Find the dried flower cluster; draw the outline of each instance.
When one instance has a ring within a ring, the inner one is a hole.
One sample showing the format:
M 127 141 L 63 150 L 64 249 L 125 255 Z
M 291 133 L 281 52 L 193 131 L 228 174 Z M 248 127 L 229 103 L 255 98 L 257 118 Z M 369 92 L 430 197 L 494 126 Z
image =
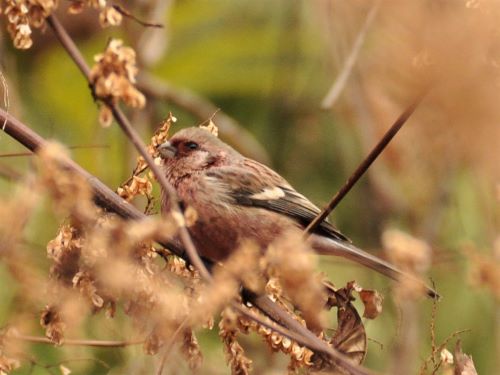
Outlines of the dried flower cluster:
M 321 282 L 322 277 L 314 274 L 317 267 L 317 256 L 306 245 L 302 239 L 302 235 L 300 231 L 294 231 L 284 234 L 274 245 L 269 248 L 265 258 L 268 262 L 267 269 L 270 277 L 275 277 L 279 280 L 284 292 L 296 305 L 301 312 L 308 326 L 315 331 L 320 332 L 325 326 L 324 308 L 327 298 Z
M 99 54 L 95 56 L 95 64 L 92 68 L 90 74 L 90 79 L 92 83 L 95 95 L 99 98 L 105 101 L 110 100 L 113 104 L 121 100 L 128 105 L 134 108 L 143 108 L 146 102 L 144 95 L 135 88 L 136 77 L 138 70 L 136 63 L 136 56 L 135 52 L 132 48 L 123 46 L 123 41 L 116 39 L 112 39 L 108 44 L 104 53 Z M 100 114 L 100 121 L 103 126 L 110 126 L 112 119 L 112 114 L 111 110 L 107 105 L 103 105 Z
M 41 184 L 48 190 L 54 201 L 54 207 L 60 215 L 69 215 L 69 224 L 63 225 L 55 239 L 47 245 L 47 254 L 53 261 L 48 296 L 60 296 L 56 299 L 52 298 L 41 315 L 41 324 L 45 328 L 47 337 L 56 344 L 63 344 L 68 325 L 73 326 L 86 308 L 94 312 L 103 310 L 112 318 L 119 303 L 141 333 L 147 338 L 143 345 L 147 354 L 155 354 L 169 340 L 173 333 L 191 313 L 193 307 L 199 304 L 201 285 L 198 273 L 187 267 L 185 262 L 174 256 L 166 254 L 166 268 L 157 264 L 157 253 L 151 244 L 154 238 L 170 238 L 176 231 L 175 221 L 166 221 L 152 218 L 143 222 L 127 222 L 110 215 L 104 216 L 93 206 L 85 182 L 74 178 L 72 174 L 63 168 L 66 152 L 55 144 L 41 150 L 40 175 Z M 197 340 L 190 326 L 186 326 L 176 340 L 190 368 L 195 369 L 200 366 L 202 357 Z M 213 327 L 213 319 L 211 315 L 204 314 L 195 318 L 196 326 Z M 158 142 L 163 136 L 161 131 L 152 139 Z M 70 199 L 71 195 L 79 198 L 79 202 Z M 166 132 L 168 125 L 161 128 Z M 60 301 L 62 295 L 67 296 Z M 50 175 L 58 178 L 53 180 Z
M 212 283 L 202 286 L 198 292 L 199 296 L 191 307 L 191 325 L 196 326 L 205 321 L 207 316 L 213 316 L 221 311 L 232 301 L 237 299 L 240 290 L 240 286 L 243 285 L 249 289 L 255 291 L 262 290 L 263 286 L 259 278 L 259 260 L 260 256 L 258 247 L 253 244 L 249 243 L 243 245 L 233 253 L 223 265 L 218 265 L 214 271 L 214 278 Z
M 293 318 L 303 325 L 314 329 L 317 333 L 318 337 L 352 359 L 354 363 L 361 363 L 366 352 L 366 334 L 360 317 L 351 303 L 353 291 L 358 291 L 365 306 L 365 315 L 374 318 L 381 312 L 381 296 L 376 292 L 363 289 L 353 282 L 341 289 L 335 289 L 330 283 L 325 289 L 320 278 L 314 274 L 314 259 L 306 248 L 301 247 L 302 239 L 292 234 L 287 234 L 272 247 L 257 263 L 241 270 L 242 275 L 250 276 L 248 270 L 256 266 L 254 275 L 259 275 L 263 279 L 267 273 L 269 279 L 264 288 L 269 297 L 290 313 Z M 298 371 L 305 368 L 319 370 L 332 369 L 336 365 L 322 356 L 316 355 L 310 350 L 294 341 L 226 308 L 222 314 L 222 319 L 219 324 L 219 334 L 224 344 L 226 359 L 234 374 L 246 374 L 250 372 L 252 361 L 246 356 L 243 348 L 237 339 L 238 335 L 253 332 L 259 334 L 273 351 L 280 351 L 290 357 L 289 372 Z M 325 318 L 321 316 L 327 308 L 338 308 L 338 328 L 331 337 L 327 337 L 323 329 L 326 324 Z M 257 309 L 250 307 L 251 312 L 259 314 Z M 316 301 L 309 300 L 311 294 L 316 297 Z M 320 321 L 324 326 L 312 326 Z M 311 306 L 318 309 L 313 313 Z M 258 288 L 262 290 L 262 286 L 257 284 Z M 240 255 L 242 261 L 245 255 Z M 296 290 L 301 288 L 304 292 Z
M 58 345 L 62 344 L 65 328 L 66 330 L 66 323 L 62 320 L 61 315 L 57 309 L 53 306 L 47 305 L 42 312 L 40 319 L 40 323 L 42 327 L 46 329 L 46 336 L 54 343 Z
M 0 349 L 0 375 L 6 375 L 12 371 L 20 367 L 20 361 L 14 358 L 7 356 Z
M 60 229 L 56 237 L 47 244 L 47 257 L 53 261 L 50 274 L 68 286 L 72 284 L 74 276 L 78 271 L 78 264 L 83 244 L 83 240 L 79 235 L 78 230 L 70 225 L 63 225 Z
M 13 41 L 15 47 L 21 49 L 26 49 L 30 48 L 33 42 L 31 36 L 32 32 L 32 28 L 42 28 L 45 24 L 45 18 L 51 14 L 58 5 L 58 0 L 5 0 L 5 3 L 3 11 L 7 21 L 7 29 Z
M 123 18 L 121 13 L 111 5 L 108 5 L 106 0 L 72 0 L 68 12 L 71 14 L 78 14 L 82 12 L 85 7 L 96 9 L 100 11 L 99 18 L 100 23 L 102 27 L 117 26 L 121 24 Z
M 238 326 L 238 316 L 231 310 L 227 308 L 221 312 L 221 319 L 219 323 L 219 335 L 223 343 L 226 359 L 231 369 L 231 374 L 236 374 L 249 375 L 252 367 L 252 361 L 245 356 L 244 350 L 237 340 L 237 335 L 241 330 Z
M 67 150 L 57 143 L 51 143 L 37 152 L 39 157 L 36 160 L 39 171 L 40 185 L 46 188 L 53 200 L 55 209 L 62 215 L 71 215 L 75 220 L 84 222 L 90 220 L 94 220 L 96 208 L 92 202 L 92 194 L 89 186 L 83 177 L 74 173 L 66 171 L 64 166 L 69 157 Z
M 237 339 L 238 334 L 246 334 L 254 332 L 262 336 L 267 345 L 274 351 L 280 351 L 290 357 L 289 372 L 294 374 L 302 369 L 319 371 L 332 370 L 340 370 L 328 359 L 315 353 L 292 340 L 277 333 L 272 330 L 257 323 L 226 308 L 222 314 L 222 318 L 219 324 L 219 334 L 225 346 L 226 359 L 232 370 L 233 374 L 246 374 L 250 372 L 252 362 L 245 354 L 243 348 Z M 328 297 L 325 308 L 336 307 L 338 311 L 337 315 L 338 325 L 333 335 L 329 337 L 323 332 L 318 333 L 318 337 L 351 359 L 354 363 L 358 364 L 362 362 L 366 353 L 367 344 L 366 333 L 361 318 L 351 303 L 355 283 L 350 283 L 345 288 L 335 289 L 330 283 L 327 289 Z M 299 314 L 283 302 L 282 291 L 278 281 L 274 278 L 266 288 L 267 292 L 274 291 L 269 295 L 272 299 L 277 301 L 287 308 L 296 320 L 305 326 L 305 321 L 300 318 Z M 249 309 L 258 314 L 258 310 L 253 307 Z
M 135 175 L 133 175 L 130 181 L 126 185 L 122 186 L 117 189 L 117 193 L 123 198 L 128 201 L 130 201 L 135 197 L 139 195 L 145 196 L 149 199 L 152 198 L 152 185 L 150 180 L 146 177 L 142 177 Z
M 468 246 L 464 251 L 466 256 L 469 260 L 471 265 L 469 273 L 469 279 L 472 285 L 488 288 L 497 301 L 500 301 L 500 262 L 497 260 L 500 259 L 500 238 L 497 238 L 493 246 L 493 255 L 482 254 L 479 250 L 471 247 L 473 246 Z
M 6 0 L 3 8 L 3 12 L 7 21 L 7 29 L 13 41 L 15 48 L 22 49 L 28 49 L 33 45 L 32 34 L 32 28 L 43 28 L 45 25 L 45 20 L 58 6 L 59 0 Z M 85 7 L 97 9 L 100 11 L 99 20 L 102 27 L 116 26 L 121 24 L 123 16 L 114 6 L 108 5 L 106 0 L 76 0 L 71 2 L 68 12 L 71 14 L 77 14 L 82 12 Z
M 214 123 L 212 119 L 210 119 L 208 123 L 205 125 L 200 125 L 200 128 L 204 129 L 208 131 L 215 136 L 218 137 L 219 130 L 215 123 Z
M 275 332 L 272 330 L 242 316 L 234 313 L 230 314 L 226 312 L 219 325 L 219 334 L 226 346 L 226 358 L 231 367 L 235 364 L 242 367 L 246 364 L 250 365 L 251 361 L 246 359 L 243 349 L 237 341 L 237 333 L 247 334 L 253 331 L 261 336 L 269 347 L 276 352 L 282 352 L 290 357 L 290 366 L 294 368 L 310 368 L 313 364 L 312 360 L 314 353 L 310 350 L 300 345 L 296 342 Z M 258 309 L 250 308 L 254 313 L 258 313 Z
M 123 198 L 128 201 L 132 200 L 137 196 L 146 196 L 147 202 L 145 212 L 150 214 L 150 209 L 153 207 L 152 184 L 154 177 L 150 170 L 147 174 L 141 176 L 148 168 L 147 164 L 143 157 L 139 156 L 131 177 L 126 181 L 117 189 L 117 193 Z M 157 147 L 168 139 L 168 132 L 173 123 L 175 123 L 177 119 L 170 113 L 168 117 L 164 120 L 155 132 L 147 148 L 148 152 L 154 159 L 156 164 L 160 164 L 161 160 L 158 154 Z

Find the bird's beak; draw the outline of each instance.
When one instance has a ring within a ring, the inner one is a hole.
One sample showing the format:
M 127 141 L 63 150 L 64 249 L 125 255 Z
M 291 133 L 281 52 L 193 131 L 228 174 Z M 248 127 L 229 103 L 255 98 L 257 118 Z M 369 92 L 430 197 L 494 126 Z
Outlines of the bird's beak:
M 177 151 L 176 147 L 175 147 L 168 141 L 167 141 L 162 144 L 158 146 L 158 150 L 161 156 L 165 158 L 165 159 L 172 158 L 176 155 Z

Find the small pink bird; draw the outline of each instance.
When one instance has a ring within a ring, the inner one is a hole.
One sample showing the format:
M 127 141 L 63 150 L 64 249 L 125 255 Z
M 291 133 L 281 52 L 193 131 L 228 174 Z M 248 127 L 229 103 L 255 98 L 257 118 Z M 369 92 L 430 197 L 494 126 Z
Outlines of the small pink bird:
M 181 130 L 172 136 L 170 140 L 160 145 L 158 149 L 164 160 L 164 168 L 167 178 L 175 189 L 180 200 L 196 210 L 198 218 L 195 224 L 188 229 L 199 254 L 211 260 L 222 261 L 235 250 L 243 239 L 252 239 L 264 249 L 281 234 L 293 227 L 303 229 L 320 213 L 320 209 L 299 193 L 281 176 L 266 166 L 242 155 L 206 130 L 194 127 Z M 357 248 L 328 221 L 323 221 L 309 239 L 312 248 L 319 254 L 341 256 L 370 268 L 396 280 L 402 277 L 410 277 L 383 260 Z M 163 191 L 162 202 L 163 213 L 169 211 L 168 199 Z M 428 294 L 432 296 L 438 295 L 428 287 Z

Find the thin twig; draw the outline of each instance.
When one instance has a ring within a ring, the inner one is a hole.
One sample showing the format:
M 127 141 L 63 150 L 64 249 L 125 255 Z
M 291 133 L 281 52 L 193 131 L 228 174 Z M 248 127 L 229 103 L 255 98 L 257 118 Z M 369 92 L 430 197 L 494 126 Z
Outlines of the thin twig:
M 345 62 L 340 74 L 337 77 L 333 83 L 327 94 L 322 101 L 321 108 L 326 109 L 331 108 L 340 96 L 350 76 L 356 61 L 359 55 L 361 48 L 366 37 L 367 32 L 374 20 L 379 9 L 381 1 L 379 0 L 374 0 L 373 4 L 367 15 L 363 25 L 360 30 L 353 45 L 349 55 Z
M 2 71 L 0 69 L 0 76 L 1 82 L 3 89 L 3 102 L 5 109 L 6 112 L 9 112 L 10 106 L 9 92 L 8 85 Z M 5 120 L 2 125 L 2 129 L 4 129 L 6 124 Z
M 167 359 L 171 352 L 171 350 L 177 338 L 181 331 L 185 328 L 188 321 L 188 317 L 186 317 L 179 325 L 172 335 L 171 334 L 170 339 L 168 343 L 165 347 L 163 351 L 164 352 L 161 358 L 159 366 L 156 375 L 162 375 L 165 364 Z
M 312 233 L 316 228 L 333 210 L 364 174 L 406 122 L 416 109 L 428 91 L 424 90 L 405 111 L 401 114 L 368 155 L 351 175 L 337 193 L 333 197 L 327 206 L 323 210 L 305 229 L 304 234 L 306 237 Z
M 116 121 L 126 135 L 149 166 L 160 185 L 168 195 L 171 209 L 173 217 L 184 217 L 179 206 L 177 195 L 175 190 L 168 181 L 149 153 L 140 137 L 130 123 L 128 119 L 116 104 L 109 98 L 100 98 L 110 109 Z M 89 83 L 89 86 L 93 84 L 90 78 L 90 69 L 87 65 L 83 57 L 75 44 L 64 28 L 52 13 L 47 19 L 47 22 L 68 54 L 80 69 Z M 197 268 L 204 279 L 210 280 L 211 276 L 202 261 L 197 251 L 186 227 L 184 223 L 179 220 L 179 233 L 181 241 L 187 253 L 192 264 Z
M 160 23 L 156 23 L 144 21 L 141 20 L 126 9 L 122 6 L 121 5 L 113 4 L 112 6 L 114 9 L 125 17 L 129 18 L 142 26 L 146 27 L 157 28 L 163 28 L 164 26 Z
M 339 366 L 348 371 L 352 375 L 369 375 L 374 373 L 359 365 L 353 364 L 349 358 L 320 339 L 288 314 L 284 316 L 277 317 L 278 321 L 285 320 L 284 325 L 289 327 L 290 329 L 285 328 L 271 321 L 267 321 L 251 311 L 236 303 L 231 304 L 233 309 L 262 326 L 272 330 L 308 348 L 313 351 L 323 353 L 331 357 Z M 263 302 L 267 304 L 276 304 L 266 296 L 257 297 L 256 301 Z
M 112 348 L 123 347 L 142 344 L 146 341 L 144 339 L 138 340 L 123 341 L 105 340 L 95 340 L 73 339 L 64 339 L 61 345 L 74 346 L 87 346 L 91 347 Z M 13 339 L 35 343 L 47 344 L 56 345 L 53 341 L 45 337 L 27 335 L 15 333 L 10 333 L 3 338 L 9 339 Z

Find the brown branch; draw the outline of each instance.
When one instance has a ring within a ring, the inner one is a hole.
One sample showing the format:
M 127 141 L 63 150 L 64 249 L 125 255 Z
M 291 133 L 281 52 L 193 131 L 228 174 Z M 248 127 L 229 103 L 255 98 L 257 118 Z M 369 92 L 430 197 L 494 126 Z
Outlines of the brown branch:
M 122 6 L 121 5 L 113 4 L 112 7 L 119 13 L 123 16 L 128 18 L 145 27 L 158 28 L 163 28 L 164 26 L 160 23 L 154 23 L 140 20 L 139 18 L 134 15 L 129 11 Z
M 416 109 L 428 91 L 424 90 L 404 112 L 399 116 L 395 122 L 384 135 L 382 139 L 377 144 L 347 180 L 341 188 L 333 197 L 327 206 L 323 210 L 307 227 L 304 232 L 305 237 L 306 236 L 310 235 L 316 228 L 333 210 L 363 175 L 386 147 L 393 138 L 406 122 Z
M 266 321 L 251 311 L 235 303 L 231 305 L 236 311 L 257 323 L 274 331 L 308 348 L 313 351 L 325 354 L 332 358 L 339 366 L 348 371 L 352 375 L 371 375 L 375 373 L 359 365 L 353 364 L 349 358 L 317 337 L 310 331 L 287 313 L 284 314 L 280 313 L 273 316 L 272 312 L 278 313 L 277 306 L 268 296 L 255 296 L 250 299 L 254 305 L 278 322 L 280 322 L 289 329 L 283 327 L 271 321 Z
M 219 109 L 217 106 L 208 100 L 187 89 L 175 87 L 147 73 L 141 73 L 138 78 L 138 87 L 147 97 L 168 102 L 173 104 L 191 114 L 201 121 L 205 121 L 217 113 L 215 121 L 221 133 L 230 143 L 234 145 L 246 155 L 261 162 L 268 164 L 270 160 L 267 152 L 263 146 L 239 123 L 233 118 Z
M 248 292 L 245 297 L 274 321 L 289 328 L 288 329 L 275 325 L 270 328 L 313 350 L 324 353 L 339 362 L 341 366 L 347 368 L 353 374 L 366 375 L 371 373 L 365 368 L 351 364 L 344 356 L 321 340 L 306 328 L 292 318 L 289 313 L 265 296 L 257 296 Z M 105 209 L 117 214 L 124 219 L 137 220 L 142 220 L 148 217 L 120 197 L 97 178 L 70 159 L 65 159 L 63 167 L 84 177 L 92 189 L 95 203 Z M 38 134 L 11 115 L 0 109 L 0 122 L 5 122 L 5 132 L 29 149 L 34 152 L 44 146 L 47 142 Z M 158 238 L 157 242 L 182 258 L 186 258 L 184 250 L 174 243 Z M 241 310 L 238 306 L 236 309 L 249 318 L 260 324 L 267 324 L 256 318 L 254 314 L 250 314 L 245 309 Z
M 87 346 L 91 347 L 112 348 L 124 347 L 129 346 L 142 344 L 146 341 L 144 339 L 140 340 L 121 341 L 107 340 L 95 340 L 73 339 L 64 339 L 61 345 L 72 346 Z M 3 337 L 7 339 L 12 339 L 36 343 L 56 345 L 53 341 L 45 337 L 27 335 L 15 333 L 9 333 Z
M 127 118 L 117 105 L 109 98 L 99 98 L 109 107 L 116 121 L 142 157 L 143 157 L 159 183 L 169 197 L 171 210 L 174 217 L 183 217 L 179 204 L 176 192 L 158 166 L 154 162 L 152 157 L 147 150 L 139 135 L 132 126 Z M 91 86 L 93 85 L 90 76 L 90 69 L 87 65 L 83 57 L 75 44 L 64 28 L 52 13 L 47 19 L 47 22 L 62 45 L 68 54 L 80 69 Z M 179 224 L 179 233 L 181 241 L 187 253 L 192 264 L 198 269 L 200 273 L 206 280 L 210 280 L 211 276 L 201 259 L 194 245 L 187 229 L 183 222 Z

